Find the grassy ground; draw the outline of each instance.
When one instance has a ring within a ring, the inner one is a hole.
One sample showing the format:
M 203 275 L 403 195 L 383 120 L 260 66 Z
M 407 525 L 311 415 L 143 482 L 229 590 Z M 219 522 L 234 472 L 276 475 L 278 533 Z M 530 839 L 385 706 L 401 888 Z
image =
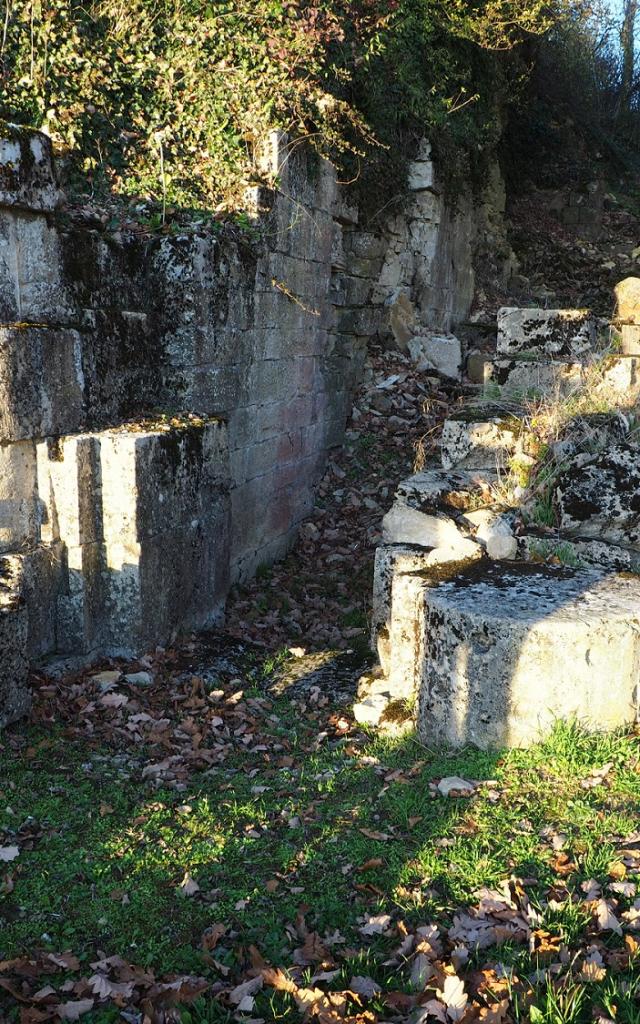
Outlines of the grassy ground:
M 287 970 L 300 986 L 324 968 L 332 975 L 321 988 L 345 992 L 353 976 L 374 979 L 382 992 L 346 1014 L 346 1020 L 407 1019 L 430 989 L 410 984 L 416 948 L 385 967 L 400 938 L 434 922 L 440 929 L 445 948 L 436 959 L 446 975 L 457 962 L 449 930 L 459 909 L 478 905 L 478 890 L 518 877 L 529 901 L 530 933 L 507 936 L 500 948 L 481 948 L 468 933 L 468 962 L 457 969 L 470 994 L 476 992 L 478 971 L 497 972 L 499 992 L 484 991 L 456 1020 L 590 1021 L 595 1008 L 618 1022 L 640 1021 L 633 966 L 634 940 L 597 924 L 598 893 L 580 885 L 593 878 L 619 921 L 635 899 L 633 856 L 626 866 L 620 844 L 637 829 L 640 804 L 640 753 L 636 736 L 588 737 L 565 725 L 544 745 L 499 756 L 468 750 L 450 756 L 420 747 L 413 735 L 387 739 L 362 734 L 344 711 L 314 696 L 275 699 L 249 679 L 240 699 L 237 678 L 186 715 L 180 704 L 170 726 L 174 751 L 183 732 L 192 751 L 194 726 L 228 732 L 224 756 L 207 768 L 191 764 L 166 786 L 154 768 L 171 745 L 135 731 L 136 715 L 154 715 L 154 691 L 128 696 L 128 704 L 103 714 L 96 706 L 91 727 L 57 720 L 31 727 L 27 736 L 7 736 L 0 757 L 0 847 L 19 846 L 19 855 L 1 866 L 0 960 L 68 951 L 78 958 L 72 969 L 28 984 L 17 969 L 23 1000 L 0 986 L 0 1013 L 12 1022 L 26 1006 L 50 1013 L 65 977 L 77 984 L 73 994 L 81 1000 L 93 962 L 115 955 L 159 977 L 197 975 L 211 986 L 181 1013 L 185 1023 L 231 1020 L 230 992 L 264 961 Z M 257 991 L 249 1017 L 294 1022 L 303 1018 L 295 995 L 276 986 Z M 440 778 L 456 775 L 482 783 L 471 797 L 442 797 L 435 787 Z M 127 1000 L 95 998 L 83 1021 L 116 1021 Z M 598 980 L 586 982 L 580 972 L 597 950 Z M 381 933 L 360 931 L 375 915 L 390 915 Z M 384 993 L 403 993 L 414 1005 L 385 1007 Z M 321 951 L 296 958 L 311 933 Z M 33 1001 L 34 986 L 56 989 L 46 1002 Z M 523 905 L 517 900 L 502 915 L 515 920 Z M 625 880 L 624 893 L 606 889 Z M 0 964 L 0 981 L 13 971 Z

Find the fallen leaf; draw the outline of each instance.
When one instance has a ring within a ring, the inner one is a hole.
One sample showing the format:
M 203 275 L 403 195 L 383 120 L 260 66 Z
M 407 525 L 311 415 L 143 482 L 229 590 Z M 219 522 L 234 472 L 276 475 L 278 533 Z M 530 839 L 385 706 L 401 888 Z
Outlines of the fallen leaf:
M 349 990 L 366 999 L 372 999 L 382 991 L 381 986 L 371 978 L 367 976 L 353 976 L 350 981 L 348 987 Z
M 177 888 L 180 895 L 187 898 L 192 896 L 200 891 L 200 886 L 192 877 L 188 871 L 186 871 L 182 881 Z
M 62 1020 L 77 1021 L 83 1014 L 87 1013 L 94 1008 L 95 1003 L 94 999 L 85 998 L 85 999 L 70 1001 L 50 1007 Z
M 394 837 L 386 833 L 380 831 L 361 828 L 359 831 L 368 838 L 377 841 L 389 841 Z
M 365 924 L 359 930 L 362 935 L 367 936 L 382 934 L 387 931 L 392 922 L 392 918 L 388 914 L 372 915 L 365 919 Z
M 465 991 L 463 981 L 455 975 L 446 975 L 442 990 L 437 993 L 439 997 L 445 1005 L 447 1009 L 447 1016 L 453 1021 L 457 1021 L 461 1019 L 465 1011 L 468 1001 L 468 997 Z
M 276 989 L 293 993 L 297 992 L 298 988 L 297 984 L 288 977 L 282 970 L 267 967 L 262 970 L 262 976 L 264 981 L 267 985 Z
M 600 931 L 612 931 L 618 935 L 622 935 L 622 928 L 612 909 L 604 899 L 600 899 L 597 903 L 596 908 L 596 912 L 598 927 Z
M 382 858 L 371 858 L 365 862 L 356 869 L 359 872 L 363 872 L 377 868 L 383 866 L 384 862 Z
M 257 976 L 235 987 L 229 994 L 229 1000 L 237 1007 L 239 1012 L 250 1012 L 253 1008 L 255 1002 L 253 996 L 262 989 L 264 982 L 262 974 L 258 974 Z
M 202 948 L 208 951 L 211 951 L 215 949 L 220 939 L 226 932 L 226 926 L 221 923 L 215 923 L 204 931 L 201 940 Z
M 433 965 L 425 953 L 420 952 L 415 957 L 412 964 L 409 982 L 411 989 L 418 992 L 424 991 L 429 980 L 434 976 L 435 972 Z
M 18 846 L 10 846 L 0 847 L 0 862 L 11 862 L 19 856 L 20 851 Z
M 135 986 L 135 981 L 121 982 L 114 982 L 102 974 L 95 974 L 88 979 L 88 985 L 95 996 L 102 1000 L 118 996 L 124 998 L 129 998 L 133 993 Z
M 606 976 L 606 969 L 593 961 L 586 961 L 583 965 L 581 970 L 578 975 L 578 979 L 583 982 L 601 982 Z
M 485 1024 L 502 1024 L 508 1018 L 509 1010 L 509 999 L 505 998 L 490 1006 L 481 1008 L 478 1012 L 478 1019 Z

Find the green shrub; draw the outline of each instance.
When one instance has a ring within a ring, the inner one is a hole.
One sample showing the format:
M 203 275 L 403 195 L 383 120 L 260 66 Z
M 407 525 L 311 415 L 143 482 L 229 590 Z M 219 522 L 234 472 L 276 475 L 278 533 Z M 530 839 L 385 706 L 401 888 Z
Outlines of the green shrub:
M 245 186 L 257 178 L 256 154 L 269 129 L 283 127 L 294 139 L 308 138 L 320 152 L 345 160 L 356 173 L 364 157 L 376 150 L 387 173 L 395 160 L 406 160 L 413 139 L 427 132 L 435 138 L 445 164 L 455 169 L 459 152 L 475 155 L 496 140 L 500 122 L 498 108 L 510 62 L 501 53 L 528 32 L 545 30 L 549 20 L 539 0 L 248 0 L 8 0 L 0 44 L 1 118 L 47 129 L 65 157 L 69 186 L 74 191 L 113 192 L 186 207 L 224 208 L 239 205 Z

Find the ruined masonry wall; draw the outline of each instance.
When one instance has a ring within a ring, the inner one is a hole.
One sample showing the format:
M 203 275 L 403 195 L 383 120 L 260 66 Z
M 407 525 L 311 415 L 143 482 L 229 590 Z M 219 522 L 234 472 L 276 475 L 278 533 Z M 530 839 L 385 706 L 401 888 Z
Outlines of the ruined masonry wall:
M 369 341 L 393 339 L 390 317 L 401 295 L 419 311 L 412 330 L 449 328 L 468 311 L 473 289 L 472 254 L 477 227 L 469 207 L 461 214 L 449 213 L 435 187 L 427 150 L 411 168 L 408 207 L 375 232 L 360 230 L 358 214 L 339 192 L 331 165 L 289 152 L 282 137 L 274 136 L 265 158 L 279 179 L 278 192 L 252 192 L 256 241 L 234 240 L 208 233 L 140 239 L 66 221 L 56 213 L 59 198 L 48 139 L 39 133 L 13 129 L 0 143 L 0 569 L 9 608 L 27 608 L 27 657 L 143 648 L 168 639 L 175 628 L 201 627 L 219 621 L 230 580 L 245 578 L 290 548 L 300 522 L 309 512 L 328 449 L 340 443 Z M 24 643 L 25 615 L 15 616 L 15 644 Z

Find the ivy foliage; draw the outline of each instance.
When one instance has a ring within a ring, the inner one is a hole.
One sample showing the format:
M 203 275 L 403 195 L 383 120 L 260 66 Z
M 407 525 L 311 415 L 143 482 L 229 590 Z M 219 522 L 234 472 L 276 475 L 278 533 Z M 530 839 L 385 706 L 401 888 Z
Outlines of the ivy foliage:
M 497 130 L 497 87 L 503 76 L 500 51 L 509 50 L 526 34 L 546 31 L 550 5 L 539 0 L 179 0 L 6 0 L 4 22 L 0 27 L 0 118 L 48 130 L 63 155 L 71 188 L 138 196 L 178 206 L 223 209 L 238 206 L 246 186 L 260 176 L 257 154 L 267 133 L 277 126 L 356 169 L 371 150 L 386 154 L 413 135 L 439 133 L 470 151 L 490 141 Z

